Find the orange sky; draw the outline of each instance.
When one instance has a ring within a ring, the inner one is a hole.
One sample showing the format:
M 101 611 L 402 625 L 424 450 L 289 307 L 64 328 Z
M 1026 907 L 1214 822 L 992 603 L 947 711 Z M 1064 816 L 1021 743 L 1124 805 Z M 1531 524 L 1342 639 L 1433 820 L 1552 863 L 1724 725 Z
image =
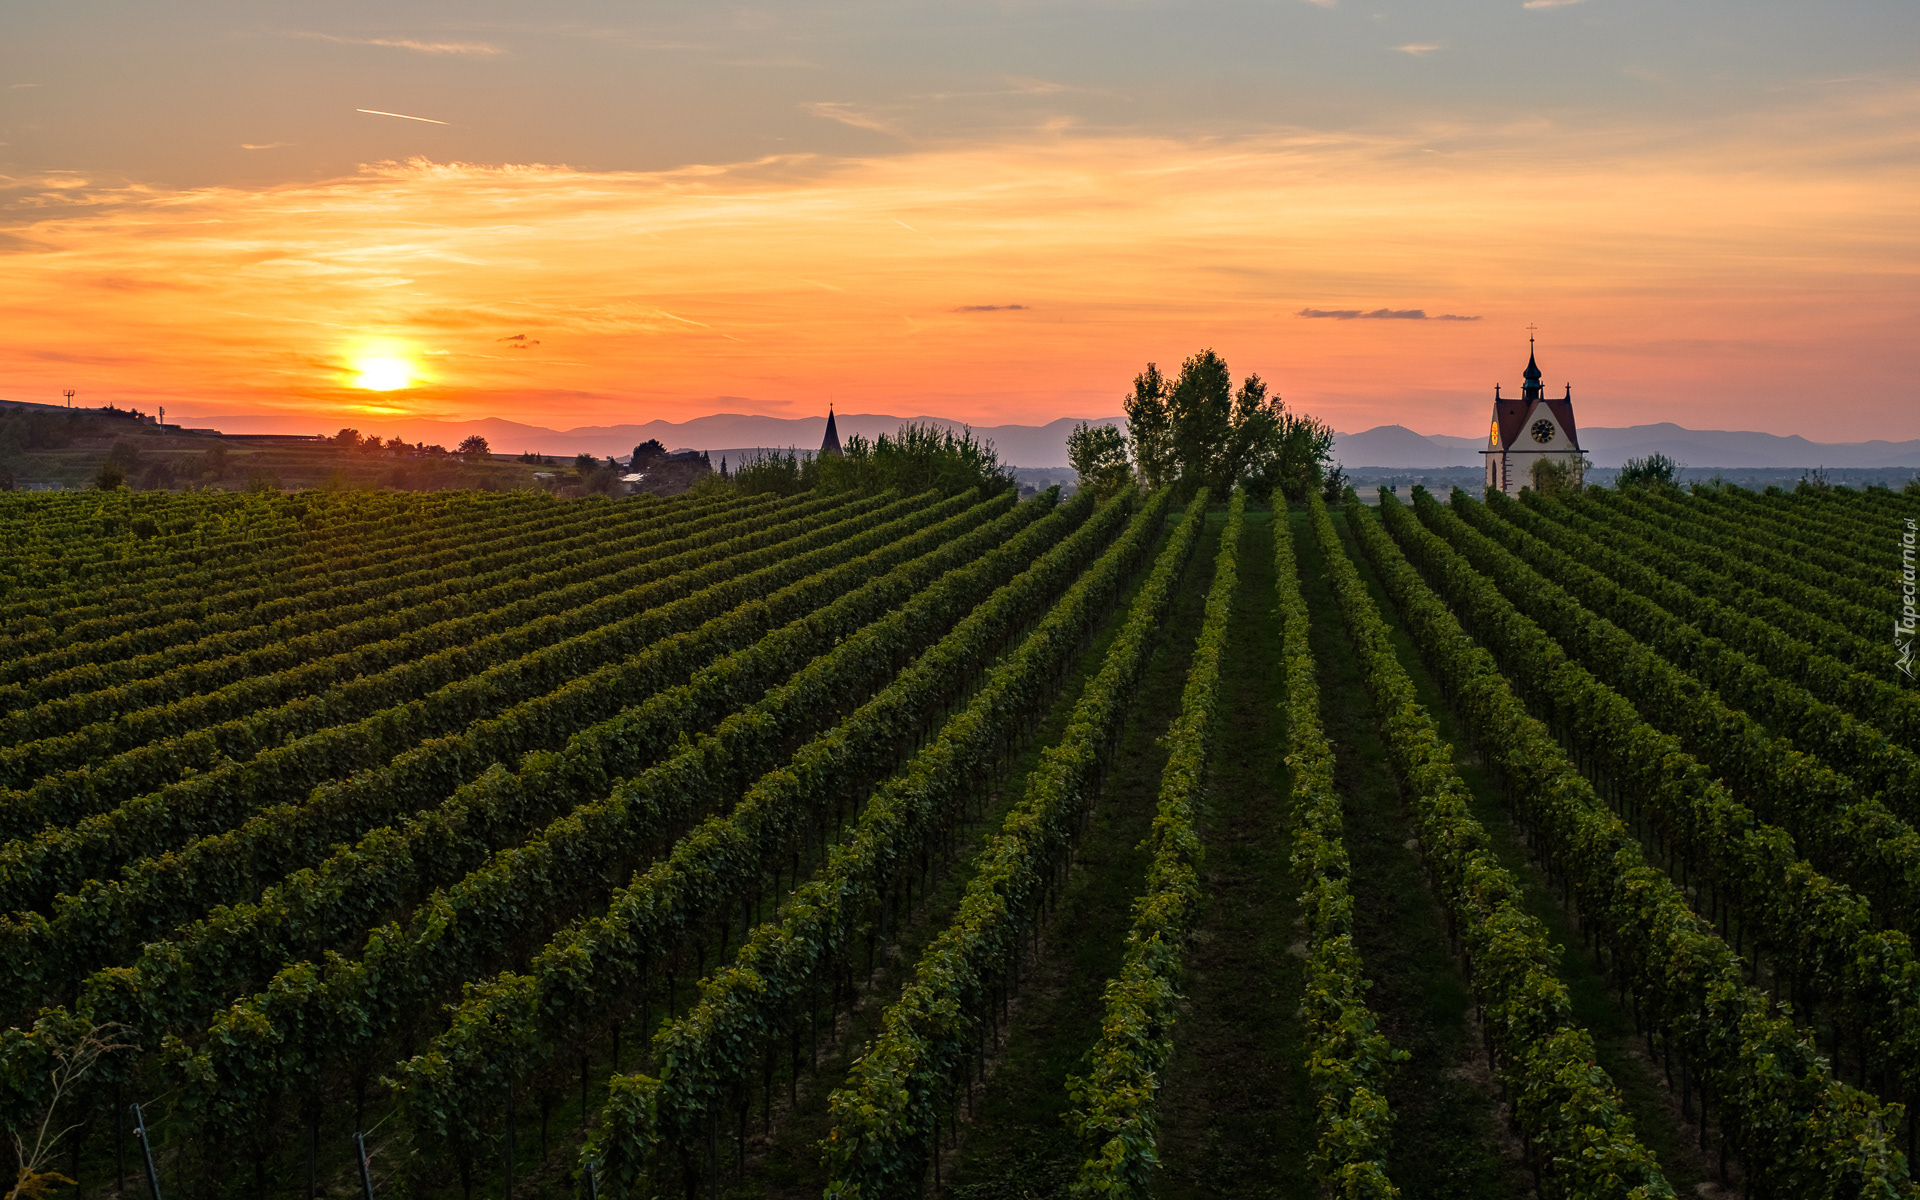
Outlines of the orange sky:
M 1913 382 L 1920 233 L 1920 91 L 1905 85 L 1783 100 L 1768 111 L 1674 139 L 1655 124 L 1498 119 L 1403 125 L 1390 132 L 1273 131 L 1230 137 L 1143 135 L 1054 127 L 983 139 L 937 138 L 874 155 L 805 154 L 653 172 L 422 161 L 378 165 L 319 182 L 191 187 L 110 183 L 58 172 L 6 180 L 15 198 L 0 226 L 0 398 L 56 402 L 61 388 L 186 420 L 223 413 L 295 412 L 326 425 L 386 416 L 503 417 L 560 428 L 728 411 L 790 416 L 841 410 L 941 415 L 990 425 L 1109 414 L 1146 359 L 1168 366 L 1205 344 L 1343 431 L 1396 421 L 1425 433 L 1481 434 L 1493 383 L 1518 384 L 1528 323 L 1538 324 L 1548 384 L 1570 382 L 1587 426 L 1671 420 L 1696 428 L 1754 428 L 1830 441 L 1920 437 Z M 1429 319 L 1328 319 L 1299 312 L 1423 309 Z

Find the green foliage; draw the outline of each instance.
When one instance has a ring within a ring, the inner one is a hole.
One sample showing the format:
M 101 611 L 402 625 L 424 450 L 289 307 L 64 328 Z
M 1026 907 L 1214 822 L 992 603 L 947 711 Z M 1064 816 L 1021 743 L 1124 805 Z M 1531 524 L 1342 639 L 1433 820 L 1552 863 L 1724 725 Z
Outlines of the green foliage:
M 122 469 L 111 462 L 103 462 L 95 474 L 93 486 L 100 491 L 112 491 L 122 488 L 125 484 L 126 478 Z
M 1109 424 L 1096 427 L 1082 421 L 1069 434 L 1067 441 L 1068 458 L 1078 477 L 1078 486 L 1103 500 L 1111 498 L 1132 485 L 1132 470 L 1128 461 L 1126 436 Z
M 1531 489 L 1539 495 L 1560 496 L 1581 491 L 1584 486 L 1584 459 L 1576 456 L 1570 459 L 1563 459 L 1555 457 L 1538 457 L 1531 466 L 1529 476 Z
M 827 567 L 894 541 L 909 529 L 951 514 L 906 500 L 890 507 L 870 502 L 853 506 L 850 520 L 829 509 L 794 528 L 763 529 L 718 542 L 736 553 L 690 552 L 656 584 L 618 591 L 572 615 L 587 631 L 463 678 L 434 694 L 435 705 L 400 704 L 361 721 L 333 725 L 278 749 L 184 779 L 92 820 L 9 849 L 33 849 L 30 872 L 16 868 L 5 884 L 19 893 L 47 895 L 79 886 L 68 873 L 105 874 L 102 865 L 153 851 L 156 833 L 198 828 L 206 836 L 93 890 L 90 904 L 11 918 L 1 925 L 0 952 L 15 969 L 4 986 L 32 991 L 78 973 L 215 904 L 239 901 L 261 883 L 318 858 L 335 842 L 444 796 L 483 764 L 549 746 L 554 735 L 617 713 L 635 688 L 654 690 L 708 661 L 718 639 L 762 626 L 767 610 L 752 607 L 702 639 L 673 638 Z M 295 803 L 283 798 L 297 771 L 332 783 Z M 534 627 L 561 624 L 550 617 Z
M 645 471 L 658 462 L 665 459 L 668 452 L 665 446 L 656 439 L 650 439 L 634 446 L 629 465 L 631 471 Z
M 1335 784 L 1334 752 L 1321 723 L 1316 663 L 1309 644 L 1310 615 L 1300 587 L 1291 532 L 1283 518 L 1275 520 L 1275 557 L 1286 688 L 1285 708 L 1295 845 L 1291 865 L 1305 883 L 1300 902 L 1308 928 L 1307 980 L 1302 1007 L 1306 1022 L 1306 1063 L 1314 1097 L 1317 1140 L 1313 1163 L 1324 1194 L 1381 1200 L 1399 1194 L 1384 1173 L 1392 1116 L 1384 1095 L 1391 1064 L 1406 1055 L 1391 1048 L 1364 1000 L 1369 988 L 1352 938 L 1353 900 L 1347 883 L 1351 868 L 1343 840 L 1342 797 Z
M 503 1076 L 555 1059 L 584 1031 L 619 1018 L 648 967 L 720 918 L 786 860 L 796 835 L 818 839 L 810 820 L 900 755 L 898 730 L 954 695 L 1010 626 L 1041 610 L 1118 523 L 1114 512 L 1085 521 L 1094 506 L 1088 496 L 1037 522 L 1049 502 L 1028 505 L 899 569 L 831 607 L 832 619 L 807 622 L 828 629 L 857 628 L 767 697 L 726 719 L 718 729 L 618 790 L 628 810 L 655 809 L 664 817 L 694 801 L 708 804 L 746 788 L 747 796 L 724 821 L 711 819 L 618 893 L 602 918 L 564 929 L 535 957 L 532 976 L 509 976 L 469 989 L 448 1030 L 398 1073 L 399 1084 L 416 1125 L 434 1139 L 455 1138 L 485 1111 Z M 833 730 L 841 697 L 877 688 L 901 660 L 931 644 L 921 661 Z M 791 741 L 812 734 L 788 767 L 752 783 L 754 775 L 777 764 Z M 937 582 L 889 613 L 885 605 L 937 576 Z M 981 610 L 967 615 L 995 585 L 1001 585 Z M 1004 509 L 1004 495 L 985 507 Z
M 657 1179 L 677 1176 L 700 1154 L 705 1130 L 732 1093 L 751 1086 L 768 1051 L 806 1023 L 858 938 L 884 936 L 886 919 L 959 811 L 994 774 L 1008 746 L 1051 698 L 1049 683 L 1060 678 L 1151 539 L 1137 536 L 1138 525 L 1102 556 L 1050 609 L 1012 655 L 987 673 L 981 687 L 906 766 L 876 788 L 845 838 L 826 855 L 822 868 L 783 903 L 775 920 L 752 931 L 733 963 L 702 982 L 698 1003 L 654 1039 L 661 1076 L 635 1085 L 649 1089 L 647 1125 L 637 1127 L 617 1120 L 610 1108 L 586 1154 L 606 1153 L 610 1174 L 624 1181 L 649 1168 Z M 1125 513 L 1107 505 L 1100 518 L 1110 531 Z
M 1264 503 L 1277 491 L 1289 502 L 1301 502 L 1318 489 L 1324 496 L 1345 478 L 1338 466 L 1330 467 L 1334 434 L 1330 427 L 1312 417 L 1287 411 L 1278 397 L 1265 399 L 1263 385 L 1254 402 L 1236 409 L 1244 414 L 1236 435 L 1245 448 L 1239 467 L 1251 497 Z M 1260 381 L 1250 376 L 1241 398 L 1246 401 L 1252 385 Z
M 1487 505 L 1460 505 L 1459 513 L 1526 561 L 1505 556 L 1531 581 L 1537 571 L 1551 581 L 1541 591 L 1565 597 L 1558 612 L 1547 602 L 1530 602 L 1528 610 L 1549 632 L 1595 663 L 1609 683 L 1641 705 L 1651 721 L 1667 730 L 1763 816 L 1795 834 L 1808 857 L 1860 889 L 1881 911 L 1904 927 L 1920 918 L 1920 832 L 1889 807 L 1898 803 L 1909 815 L 1920 811 L 1920 760 L 1870 727 L 1811 695 L 1793 679 L 1773 675 L 1722 640 L 1616 581 L 1630 580 L 1680 607 L 1679 586 L 1626 554 L 1544 519 L 1559 502 L 1537 499 L 1526 505 L 1498 495 Z
M 1616 480 L 1616 487 L 1621 490 L 1639 487 L 1674 488 L 1681 464 L 1663 453 L 1656 452 L 1644 457 L 1630 458 L 1623 463 Z
M 1237 480 L 1234 440 L 1236 416 L 1231 376 L 1226 363 L 1211 348 L 1188 357 L 1168 393 L 1167 406 L 1174 456 L 1180 467 L 1181 486 L 1188 494 L 1202 485 L 1220 495 Z
M 1082 690 L 1060 743 L 1047 749 L 1027 782 L 1027 791 L 979 856 L 954 920 L 923 953 L 900 1000 L 884 1014 L 882 1031 L 829 1102 L 835 1125 L 823 1149 L 833 1176 L 827 1194 L 842 1200 L 918 1195 L 927 1171 L 928 1136 L 940 1126 L 955 1083 L 978 1061 L 980 1035 L 999 996 L 1017 981 L 1020 950 L 1059 882 L 1059 867 L 1093 795 L 1204 522 L 1204 504 L 1193 504 L 1156 562 L 1094 679 Z M 1122 543 L 1094 568 L 1101 575 L 1075 586 L 1077 593 L 1116 585 L 1156 537 L 1171 495 L 1165 489 L 1151 498 Z
M 896 491 L 911 493 L 932 489 L 951 495 L 974 489 L 989 493 L 1013 488 L 1012 474 L 1000 464 L 991 444 L 977 441 L 968 428 L 958 432 L 933 426 L 910 423 L 900 426 L 894 435 L 883 434 L 871 441 L 858 434 L 847 438 L 842 456 L 805 455 L 793 449 L 763 452 L 742 461 L 734 472 L 735 487 L 747 494 L 794 495 L 813 488 L 825 493 Z
M 951 495 L 974 488 L 988 494 L 1014 487 L 1012 475 L 999 461 L 992 445 L 975 440 L 969 428 L 957 434 L 948 429 L 910 423 L 902 425 L 893 436 L 883 434 L 871 443 L 858 434 L 846 439 L 843 455 L 809 458 L 820 488 L 827 491 L 873 491 L 891 489 L 912 493 L 932 488 Z
M 1742 935 L 1795 978 L 1802 996 L 1825 997 L 1856 1023 L 1903 1095 L 1920 1086 L 1920 1014 L 1908 999 L 1920 979 L 1920 967 L 1905 933 L 1876 930 L 1865 902 L 1800 859 L 1787 832 L 1766 824 L 1684 749 L 1680 740 L 1643 721 L 1627 698 L 1592 676 L 1441 538 L 1421 528 L 1396 501 L 1383 500 L 1382 515 L 1397 540 L 1498 658 L 1521 692 L 1557 716 L 1558 731 L 1635 801 L 1638 818 L 1653 821 L 1665 840 L 1685 857 L 1691 874 L 1712 882 L 1714 900 L 1740 912 Z M 1422 493 L 1416 495 L 1423 521 L 1474 550 L 1475 556 L 1550 608 L 1576 607 L 1571 599 Z M 1602 622 L 1587 620 L 1592 633 L 1567 637 L 1567 645 L 1629 660 L 1647 653 L 1607 637 Z M 1658 706 L 1660 685 L 1616 675 Z
M 811 489 L 815 480 L 812 457 L 803 457 L 791 447 L 784 451 L 764 451 L 742 460 L 733 473 L 734 485 L 743 495 L 770 494 L 780 496 L 792 496 Z
M 142 462 L 142 456 L 138 445 L 129 439 L 121 438 L 114 443 L 105 457 L 104 462 L 128 475 L 138 470 Z
M 438 874 L 454 883 L 420 902 L 406 923 L 377 926 L 359 958 L 293 963 L 279 969 L 266 988 L 217 1015 L 201 1036 L 168 1046 L 166 1058 L 199 1116 L 218 1122 L 246 1114 L 248 1104 L 292 1094 L 320 1071 L 353 1061 L 401 1021 L 411 1020 L 532 927 L 558 925 L 630 870 L 689 804 L 710 804 L 726 774 L 700 783 L 693 773 L 721 766 L 700 753 L 676 756 L 667 777 L 604 792 L 613 777 L 672 751 L 702 706 L 724 705 L 755 688 L 755 673 L 803 663 L 840 631 L 831 624 L 767 638 L 769 618 L 797 617 L 856 591 L 841 615 L 898 598 L 899 578 L 879 590 L 849 587 L 863 576 L 929 549 L 964 559 L 982 547 L 938 521 L 973 506 L 970 523 L 1006 510 L 1008 498 L 982 509 L 963 498 L 929 505 L 927 496 L 900 509 L 874 508 L 861 518 L 863 533 L 838 526 L 818 553 L 784 557 L 777 570 L 782 581 L 806 585 L 763 597 L 765 604 L 722 603 L 702 638 L 671 638 L 637 663 L 617 662 L 593 681 L 604 703 L 656 691 L 698 669 L 727 643 L 767 641 L 764 652 L 719 663 L 701 686 L 587 734 L 561 754 L 528 754 L 521 779 L 497 768 L 457 796 L 451 809 L 399 831 L 376 831 L 350 856 L 337 856 L 326 871 L 242 914 L 259 925 L 254 938 L 220 938 L 227 918 L 200 932 L 201 956 L 231 970 L 258 955 L 254 969 L 272 970 L 298 938 L 345 939 L 400 901 L 395 888 L 420 888 Z M 182 997 L 111 971 L 96 977 L 90 999 L 155 1025 L 204 1020 L 212 999 L 230 996 L 232 985 L 214 971 L 209 990 Z M 168 979 L 185 975 L 179 947 L 142 963 Z M 833 688 L 810 690 L 804 710 L 812 720 L 828 719 Z M 552 823 L 512 849 L 487 858 L 488 840 L 515 842 L 528 820 Z M 784 739 L 784 732 L 749 723 L 753 738 Z M 535 714 L 529 725 L 550 728 L 554 714 Z M 330 908 L 335 927 L 309 930 Z M 597 793 L 606 799 L 566 808 Z
M 468 461 L 484 461 L 490 457 L 490 447 L 486 438 L 478 434 L 471 434 L 459 444 L 456 453 Z
M 1173 425 L 1168 406 L 1169 385 L 1154 363 L 1149 363 L 1144 371 L 1135 378 L 1133 392 L 1122 401 L 1129 428 L 1129 443 L 1141 486 L 1151 492 L 1156 492 L 1179 479 L 1179 462 L 1173 436 Z
M 1169 752 L 1147 845 L 1151 852 L 1145 891 L 1134 901 L 1134 919 L 1120 973 L 1105 987 L 1101 1038 L 1088 1054 L 1089 1073 L 1067 1080 L 1067 1091 L 1078 1107 L 1067 1116 L 1088 1154 L 1069 1193 L 1075 1197 L 1148 1197 L 1156 1155 L 1156 1096 L 1181 998 L 1177 990 L 1185 944 L 1201 894 L 1198 869 L 1203 854 L 1196 820 L 1203 801 L 1219 697 L 1219 676 L 1237 584 L 1237 551 L 1243 527 L 1245 493 L 1236 493 L 1231 501 L 1203 621 L 1182 694 L 1181 711 L 1164 737 Z M 1191 507 L 1204 510 L 1206 494 L 1200 493 Z
M 1453 934 L 1467 958 L 1493 1065 L 1508 1092 L 1513 1116 L 1542 1170 L 1543 1195 L 1554 1197 L 1613 1195 L 1645 1198 L 1673 1196 L 1651 1153 L 1639 1142 L 1612 1081 L 1595 1061 L 1591 1036 L 1572 1023 L 1570 995 L 1553 970 L 1556 953 L 1538 920 L 1525 913 L 1522 887 L 1488 850 L 1488 837 L 1471 811 L 1468 789 L 1454 766 L 1452 748 L 1442 739 L 1394 651 L 1388 629 L 1350 561 L 1323 503 L 1310 498 L 1312 521 L 1341 610 Z M 1470 722 L 1489 706 L 1524 725 L 1527 737 L 1504 727 L 1498 736 L 1474 728 L 1519 786 L 1532 784 L 1530 770 L 1560 754 L 1495 673 L 1486 653 L 1453 627 L 1450 640 L 1440 627 L 1453 618 L 1397 553 L 1371 513 L 1349 492 L 1345 516 L 1449 694 L 1468 707 Z M 1594 830 L 1588 846 L 1598 865 L 1632 853 L 1616 820 L 1612 830 Z M 1585 782 L 1569 767 L 1556 773 L 1551 797 L 1583 814 L 1574 797 Z
M 1257 375 L 1249 375 L 1235 392 L 1226 363 L 1210 349 L 1186 359 L 1179 377 L 1169 386 L 1152 364 L 1136 379 L 1134 392 L 1126 402 L 1136 463 L 1144 483 L 1151 488 L 1177 480 L 1187 492 L 1203 484 L 1218 494 L 1242 486 L 1254 500 L 1264 503 L 1277 491 L 1296 503 L 1324 486 L 1332 449 L 1332 429 L 1310 417 L 1291 412 Z

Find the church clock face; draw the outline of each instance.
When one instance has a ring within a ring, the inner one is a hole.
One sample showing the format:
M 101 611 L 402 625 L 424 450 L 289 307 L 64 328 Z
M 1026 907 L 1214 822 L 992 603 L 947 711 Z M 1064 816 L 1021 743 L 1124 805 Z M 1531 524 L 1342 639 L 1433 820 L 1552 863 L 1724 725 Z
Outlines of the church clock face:
M 1542 419 L 1533 423 L 1530 430 L 1532 438 L 1538 443 L 1543 444 L 1550 442 L 1554 438 L 1555 426 L 1549 421 Z

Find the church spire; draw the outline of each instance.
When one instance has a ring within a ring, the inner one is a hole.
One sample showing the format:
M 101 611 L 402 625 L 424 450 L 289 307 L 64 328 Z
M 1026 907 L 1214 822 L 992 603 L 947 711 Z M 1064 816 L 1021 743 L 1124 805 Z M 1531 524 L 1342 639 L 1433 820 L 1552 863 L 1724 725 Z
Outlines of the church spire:
M 1537 400 L 1543 397 L 1542 373 L 1537 365 L 1534 352 L 1534 337 L 1529 337 L 1529 362 L 1523 374 L 1525 381 L 1523 387 L 1522 398 L 1526 400 Z
M 825 431 L 825 435 L 820 450 L 821 455 L 843 456 L 843 450 L 837 433 L 837 429 L 832 407 L 830 403 L 829 415 Z

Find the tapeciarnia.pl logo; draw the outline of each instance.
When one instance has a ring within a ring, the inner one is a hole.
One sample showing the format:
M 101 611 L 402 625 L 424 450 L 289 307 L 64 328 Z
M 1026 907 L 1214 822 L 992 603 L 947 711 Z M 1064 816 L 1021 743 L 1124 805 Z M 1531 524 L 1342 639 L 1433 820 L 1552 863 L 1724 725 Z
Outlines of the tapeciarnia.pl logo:
M 1899 655 L 1897 666 L 1910 679 L 1914 679 L 1913 658 L 1913 642 L 1920 615 L 1916 608 L 1916 518 L 1906 518 L 1902 541 L 1902 568 L 1901 573 L 1902 609 L 1895 622 L 1895 645 Z

